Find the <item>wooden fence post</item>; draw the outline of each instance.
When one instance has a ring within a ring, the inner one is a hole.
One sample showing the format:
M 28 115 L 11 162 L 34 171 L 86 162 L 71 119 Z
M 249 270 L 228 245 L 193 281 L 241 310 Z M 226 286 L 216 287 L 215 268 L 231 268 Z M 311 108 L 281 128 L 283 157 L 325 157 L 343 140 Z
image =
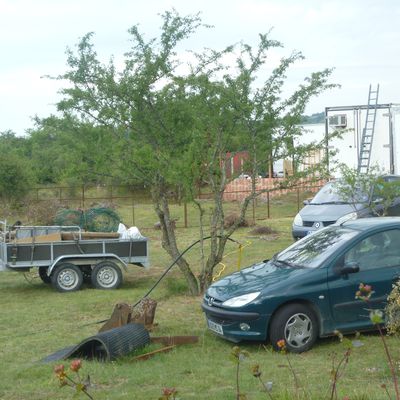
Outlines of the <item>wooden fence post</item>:
M 132 198 L 132 226 L 135 226 L 135 207 L 134 198 Z
M 82 209 L 86 208 L 85 207 L 85 187 L 86 186 L 82 185 Z
M 297 212 L 301 211 L 300 210 L 300 191 L 298 186 L 297 188 Z
M 184 205 L 184 227 L 187 228 L 188 228 L 188 219 L 187 208 L 187 204 L 185 200 Z

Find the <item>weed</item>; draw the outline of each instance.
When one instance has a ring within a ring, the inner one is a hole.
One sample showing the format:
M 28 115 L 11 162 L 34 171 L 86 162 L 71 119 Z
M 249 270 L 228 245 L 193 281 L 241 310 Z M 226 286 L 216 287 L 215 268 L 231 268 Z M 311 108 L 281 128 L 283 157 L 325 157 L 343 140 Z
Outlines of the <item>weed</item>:
M 246 351 L 235 345 L 232 349 L 231 354 L 236 365 L 236 399 L 239 400 L 244 400 L 246 399 L 246 395 L 240 392 L 240 366 L 241 362 L 245 360 L 248 356 L 249 358 L 249 353 Z
M 239 214 L 235 213 L 230 213 L 232 214 L 228 214 L 224 219 L 224 228 L 228 228 L 235 224 L 236 222 L 239 218 Z M 251 223 L 246 219 L 242 219 L 244 220 L 240 222 L 239 227 L 247 227 L 251 226 Z
M 84 393 L 88 398 L 93 400 L 93 398 L 88 392 L 88 388 L 90 385 L 90 378 L 88 374 L 87 378 L 83 381 L 78 371 L 82 368 L 82 362 L 80 359 L 76 359 L 71 362 L 70 367 L 70 371 L 74 373 L 76 377 L 75 379 L 73 378 L 67 373 L 63 364 L 58 365 L 54 367 L 54 372 L 59 381 L 60 387 L 68 386 L 75 389 L 76 394 Z
M 166 387 L 162 389 L 162 397 L 159 398 L 159 400 L 175 400 L 178 392 L 177 391 L 175 388 L 170 388 Z
M 268 235 L 277 234 L 277 231 L 268 226 L 260 226 L 256 227 L 249 232 L 250 235 Z
M 384 323 L 383 316 L 383 311 L 375 309 L 369 309 L 370 313 L 369 316 L 371 321 L 379 331 L 380 338 L 381 338 L 385 353 L 388 363 L 391 374 L 396 397 L 396 400 L 400 400 L 400 395 L 398 382 L 397 375 L 394 363 L 389 348 L 382 330 L 382 324 Z M 359 289 L 356 293 L 355 298 L 365 301 L 368 304 L 372 295 L 374 292 L 371 286 L 360 283 Z M 385 384 L 380 387 L 382 387 L 386 392 L 390 400 L 391 398 Z

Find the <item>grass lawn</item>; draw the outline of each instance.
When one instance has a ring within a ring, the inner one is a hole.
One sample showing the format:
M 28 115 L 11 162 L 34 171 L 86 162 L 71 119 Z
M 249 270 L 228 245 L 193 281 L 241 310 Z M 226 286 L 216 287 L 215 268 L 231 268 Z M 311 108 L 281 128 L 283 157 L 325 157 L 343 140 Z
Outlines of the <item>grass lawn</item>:
M 146 270 L 133 266 L 126 275 L 123 287 L 115 291 L 103 291 L 85 287 L 81 291 L 72 293 L 58 293 L 29 274 L 29 280 L 25 280 L 23 275 L 11 272 L 0 273 L 1 368 L 0 373 L 0 398 L 9 400 L 70 399 L 74 393 L 70 387 L 59 388 L 53 373 L 54 365 L 39 362 L 45 356 L 69 345 L 76 344 L 97 332 L 99 325 L 83 325 L 110 317 L 114 304 L 119 302 L 136 303 L 169 264 L 170 260 L 161 248 L 160 232 L 153 229 L 141 229 L 150 240 L 151 269 Z M 236 366 L 231 357 L 232 344 L 217 337 L 208 331 L 200 306 L 202 297 L 188 297 L 185 284 L 175 267 L 150 296 L 158 302 L 155 321 L 158 325 L 152 335 L 199 335 L 199 344 L 180 346 L 168 353 L 158 355 L 146 361 L 133 361 L 133 354 L 109 363 L 83 361 L 83 375 L 90 374 L 92 385 L 89 392 L 96 399 L 159 399 L 163 387 L 176 387 L 179 399 L 236 399 Z M 344 374 L 338 384 L 338 400 L 348 396 L 352 400 L 388 398 L 381 386 L 385 383 L 391 391 L 390 375 L 379 336 L 375 333 L 361 336 L 363 346 L 354 348 Z M 262 371 L 261 380 L 273 382 L 272 399 L 296 399 L 292 374 L 288 367 L 286 356 L 272 351 L 270 345 L 265 343 L 245 344 L 239 345 L 251 355 L 241 363 L 240 386 L 247 399 L 268 399 L 267 394 L 262 392 L 260 384 L 251 374 L 251 365 L 258 363 Z M 329 399 L 330 375 L 334 357 L 338 363 L 347 346 L 334 338 L 321 340 L 311 351 L 298 355 L 288 355 L 300 382 L 299 399 Z M 276 235 L 262 236 L 251 234 L 252 227 L 240 229 L 233 237 L 245 245 L 242 255 L 241 267 L 270 256 L 291 243 L 290 228 L 295 209 L 283 202 L 277 203 L 272 219 L 256 218 L 257 225 L 267 225 L 277 231 Z M 224 265 L 216 269 L 223 275 L 235 271 L 238 267 L 237 245 L 229 244 Z M 198 239 L 197 227 L 183 228 L 178 225 L 177 236 L 182 249 Z M 136 211 L 137 226 L 141 228 L 140 219 L 147 222 L 142 226 L 150 226 L 155 217 L 150 208 Z M 400 359 L 400 344 L 397 338 L 389 337 L 388 342 L 396 361 Z M 199 251 L 195 248 L 187 256 L 196 270 L 200 262 Z M 127 208 L 119 210 L 124 219 L 129 221 L 131 211 Z M 194 210 L 190 217 L 195 220 Z

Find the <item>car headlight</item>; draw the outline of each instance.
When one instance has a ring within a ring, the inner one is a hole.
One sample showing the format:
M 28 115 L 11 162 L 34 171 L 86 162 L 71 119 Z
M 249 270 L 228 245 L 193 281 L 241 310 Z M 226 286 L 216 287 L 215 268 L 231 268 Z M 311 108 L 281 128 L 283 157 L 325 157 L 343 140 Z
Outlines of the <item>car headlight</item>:
M 259 296 L 260 292 L 252 292 L 254 293 L 250 293 L 229 299 L 222 303 L 223 306 L 230 307 L 241 307 L 249 303 L 255 299 Z
M 302 218 L 299 213 L 295 216 L 294 221 L 294 225 L 301 226 L 303 226 L 303 222 Z
M 337 225 L 339 225 L 347 221 L 351 220 L 355 220 L 359 217 L 358 216 L 357 212 L 351 212 L 339 218 L 336 222 Z

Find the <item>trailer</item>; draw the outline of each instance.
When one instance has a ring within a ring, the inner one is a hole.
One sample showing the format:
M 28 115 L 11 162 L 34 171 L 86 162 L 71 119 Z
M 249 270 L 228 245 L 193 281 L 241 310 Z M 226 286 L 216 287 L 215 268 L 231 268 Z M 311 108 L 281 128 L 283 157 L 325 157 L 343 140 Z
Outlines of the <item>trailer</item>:
M 69 292 L 79 290 L 84 282 L 90 283 L 97 289 L 117 289 L 123 282 L 122 270 L 127 270 L 131 264 L 146 268 L 149 266 L 148 251 L 148 239 L 145 237 L 122 239 L 117 232 L 85 232 L 78 226 L 8 226 L 6 221 L 0 221 L 0 271 L 6 271 L 27 272 L 34 268 L 38 269 L 39 276 L 44 283 L 51 284 L 57 290 L 61 292 Z

